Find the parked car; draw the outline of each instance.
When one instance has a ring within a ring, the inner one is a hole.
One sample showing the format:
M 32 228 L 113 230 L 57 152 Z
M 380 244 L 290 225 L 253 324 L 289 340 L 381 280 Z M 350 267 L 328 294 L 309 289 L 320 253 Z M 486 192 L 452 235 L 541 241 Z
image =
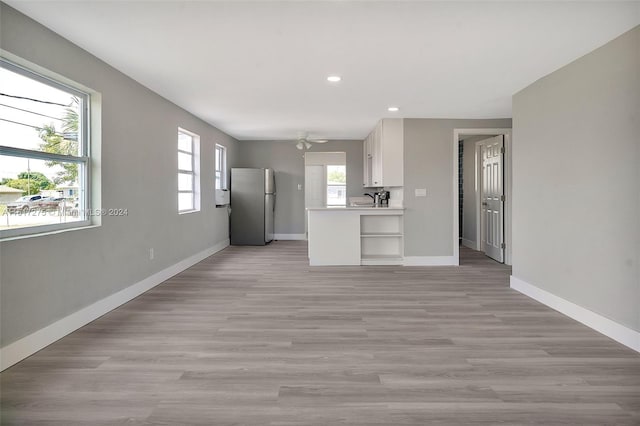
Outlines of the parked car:
M 39 208 L 37 203 L 44 198 L 40 195 L 27 195 L 29 196 L 24 196 L 13 202 L 7 204 L 7 211 L 10 213 L 27 213 L 32 210 Z
M 61 197 L 44 197 L 37 202 L 37 208 L 43 211 L 52 211 L 57 210 L 62 207 L 62 203 L 66 200 Z

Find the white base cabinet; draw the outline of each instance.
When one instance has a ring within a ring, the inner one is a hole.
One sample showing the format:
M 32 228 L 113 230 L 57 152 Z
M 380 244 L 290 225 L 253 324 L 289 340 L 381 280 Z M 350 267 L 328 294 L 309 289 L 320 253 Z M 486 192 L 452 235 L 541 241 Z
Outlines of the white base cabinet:
M 360 255 L 359 232 L 360 223 L 359 216 L 351 212 L 326 209 L 312 210 L 308 211 L 308 253 L 311 265 L 360 265 Z
M 403 208 L 317 208 L 308 210 L 308 249 L 310 265 L 401 265 L 403 261 Z

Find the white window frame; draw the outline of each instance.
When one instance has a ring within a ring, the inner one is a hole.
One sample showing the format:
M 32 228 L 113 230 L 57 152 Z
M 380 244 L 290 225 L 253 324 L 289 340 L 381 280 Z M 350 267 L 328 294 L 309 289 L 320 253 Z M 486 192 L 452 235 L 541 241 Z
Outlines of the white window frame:
M 0 155 L 48 161 L 59 161 L 79 164 L 78 174 L 79 196 L 78 213 L 82 219 L 77 221 L 9 229 L 0 231 L 0 241 L 10 239 L 35 236 L 63 230 L 82 228 L 93 225 L 90 213 L 92 208 L 91 201 L 92 197 L 91 190 L 91 170 L 90 111 L 91 97 L 89 93 L 36 72 L 26 67 L 19 65 L 0 56 L 0 67 L 38 82 L 61 90 L 75 96 L 80 100 L 79 113 L 78 147 L 79 151 L 77 156 L 49 153 L 35 150 L 4 146 L 0 144 Z
M 225 146 L 218 144 L 215 145 L 214 166 L 214 174 L 215 180 L 214 187 L 215 189 L 226 190 L 228 189 L 227 180 L 227 151 Z M 221 162 L 218 161 L 219 156 L 221 157 Z M 218 169 L 219 162 L 221 169 Z
M 178 145 L 177 153 L 187 154 L 191 156 L 191 170 L 185 170 L 178 167 L 178 171 L 177 175 L 178 179 L 181 174 L 187 174 L 192 176 L 192 188 L 189 190 L 180 190 L 178 185 L 177 194 L 185 193 L 189 193 L 193 195 L 193 206 L 187 209 L 180 209 L 179 198 L 178 199 L 178 214 L 184 214 L 191 213 L 200 211 L 200 187 L 199 182 L 200 178 L 199 163 L 200 162 L 199 155 L 200 136 L 190 131 L 180 127 L 178 127 L 177 137 L 179 141 L 180 134 L 190 136 L 192 141 L 191 152 L 181 150 Z

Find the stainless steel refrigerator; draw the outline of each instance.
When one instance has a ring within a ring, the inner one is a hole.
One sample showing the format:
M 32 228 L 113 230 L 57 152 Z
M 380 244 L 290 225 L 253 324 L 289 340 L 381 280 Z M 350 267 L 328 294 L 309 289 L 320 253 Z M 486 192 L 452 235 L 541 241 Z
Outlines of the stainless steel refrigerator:
M 231 228 L 230 239 L 232 245 L 264 245 L 273 240 L 275 204 L 276 197 L 275 184 L 275 175 L 273 169 L 253 168 L 231 168 Z

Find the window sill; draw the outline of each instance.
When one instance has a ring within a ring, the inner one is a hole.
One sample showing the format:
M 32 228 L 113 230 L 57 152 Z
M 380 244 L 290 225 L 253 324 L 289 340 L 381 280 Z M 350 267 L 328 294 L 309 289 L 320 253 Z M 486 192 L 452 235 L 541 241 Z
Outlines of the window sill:
M 11 236 L 4 237 L 0 237 L 0 242 L 4 242 L 34 238 L 58 234 L 75 231 L 98 228 L 102 225 L 99 224 L 90 224 L 86 225 L 81 225 L 76 227 L 72 227 L 63 229 L 59 229 L 30 234 Z
M 191 210 L 179 211 L 178 213 L 179 215 L 183 215 L 187 214 L 200 212 L 200 210 L 198 209 L 193 209 L 195 210 Z

